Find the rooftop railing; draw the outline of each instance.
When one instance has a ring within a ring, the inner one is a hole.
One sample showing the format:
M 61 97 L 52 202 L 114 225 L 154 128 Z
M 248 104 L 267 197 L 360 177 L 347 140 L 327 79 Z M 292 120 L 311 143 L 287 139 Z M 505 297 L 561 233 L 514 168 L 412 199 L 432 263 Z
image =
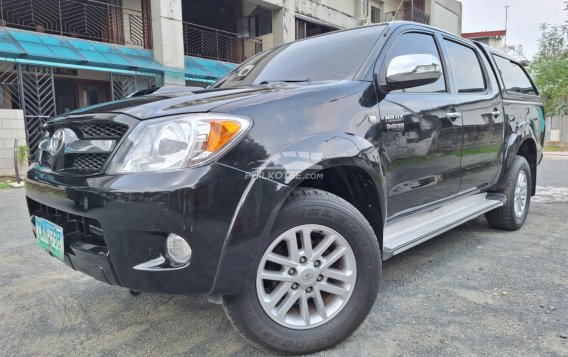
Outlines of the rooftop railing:
M 149 14 L 141 11 L 130 9 L 99 1 L 89 0 L 0 0 L 0 25 L 39 32 L 123 45 L 130 45 L 151 48 L 151 18 Z
M 189 56 L 194 56 L 236 63 L 240 63 L 258 53 L 262 52 L 262 41 L 258 39 L 240 37 L 236 34 L 187 22 L 184 22 L 183 26 L 185 54 Z

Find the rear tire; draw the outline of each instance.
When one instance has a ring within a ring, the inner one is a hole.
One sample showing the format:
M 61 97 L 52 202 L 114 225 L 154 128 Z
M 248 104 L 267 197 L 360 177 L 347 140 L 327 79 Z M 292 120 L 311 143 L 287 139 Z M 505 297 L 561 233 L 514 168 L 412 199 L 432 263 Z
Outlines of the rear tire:
M 331 348 L 351 335 L 365 319 L 373 305 L 378 291 L 381 268 L 381 257 L 378 241 L 371 226 L 358 210 L 342 198 L 321 190 L 305 188 L 294 191 L 279 213 L 268 243 L 262 250 L 262 259 L 257 263 L 257 273 L 248 290 L 240 294 L 223 297 L 223 304 L 227 317 L 242 336 L 254 344 L 282 354 L 307 354 Z M 280 263 L 275 263 L 274 253 L 280 256 Z M 267 274 L 278 274 L 278 278 L 266 278 Z
M 514 231 L 522 227 L 526 219 L 530 206 L 532 181 L 531 170 L 527 160 L 521 156 L 516 156 L 515 160 L 505 179 L 505 183 L 501 192 L 506 196 L 507 200 L 505 205 L 486 214 L 486 217 L 490 225 L 494 228 Z

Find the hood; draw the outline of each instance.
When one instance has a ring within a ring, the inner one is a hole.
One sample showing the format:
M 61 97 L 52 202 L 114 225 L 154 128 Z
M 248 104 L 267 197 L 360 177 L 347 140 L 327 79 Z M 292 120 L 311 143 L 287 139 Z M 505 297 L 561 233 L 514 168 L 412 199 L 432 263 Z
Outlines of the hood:
M 293 89 L 298 86 L 288 85 L 280 85 L 274 86 L 264 86 L 246 87 L 234 89 L 212 89 L 194 90 L 194 88 L 189 88 L 185 91 L 178 91 L 170 93 L 156 94 L 149 95 L 111 102 L 88 107 L 65 114 L 63 117 L 68 116 L 105 113 L 124 114 L 134 117 L 141 120 L 173 115 L 179 114 L 208 112 L 220 106 L 268 93 Z

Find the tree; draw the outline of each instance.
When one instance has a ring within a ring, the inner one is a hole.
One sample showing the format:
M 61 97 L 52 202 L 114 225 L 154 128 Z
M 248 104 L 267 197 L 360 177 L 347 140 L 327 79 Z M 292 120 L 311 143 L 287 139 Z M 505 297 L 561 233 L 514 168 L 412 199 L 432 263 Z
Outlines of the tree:
M 539 50 L 531 64 L 530 69 L 536 84 L 540 91 L 544 102 L 546 112 L 550 114 L 568 114 L 568 25 L 564 25 L 552 26 L 544 23 L 541 27 L 541 36 L 539 40 Z

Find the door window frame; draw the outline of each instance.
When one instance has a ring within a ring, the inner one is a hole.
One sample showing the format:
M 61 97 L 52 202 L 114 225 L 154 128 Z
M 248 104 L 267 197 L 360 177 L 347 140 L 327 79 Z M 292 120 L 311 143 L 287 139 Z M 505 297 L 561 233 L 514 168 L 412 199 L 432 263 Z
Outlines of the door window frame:
M 492 89 L 491 86 L 491 81 L 484 61 L 479 50 L 474 46 L 458 38 L 443 35 L 442 38 L 443 49 L 444 53 L 444 57 L 448 59 L 448 66 L 450 70 L 453 84 L 454 84 L 454 90 L 452 93 L 460 95 L 486 95 L 490 93 Z M 473 51 L 477 59 L 481 69 L 483 76 L 485 87 L 483 91 L 468 92 L 459 92 L 459 87 L 456 75 L 450 60 L 449 59 L 449 53 L 445 41 L 449 41 L 459 45 L 461 45 Z M 491 65 L 488 62 L 487 65 Z
M 503 92 L 510 96 L 518 98 L 529 98 L 533 100 L 540 100 L 540 94 L 537 87 L 532 79 L 522 64 L 518 63 L 518 62 L 499 54 L 494 52 L 490 52 L 489 56 L 495 67 L 496 73 Z M 510 62 L 518 66 L 524 74 L 529 81 L 534 90 L 536 94 L 521 93 L 517 92 L 513 92 L 508 90 L 504 79 L 500 69 L 494 57 L 498 57 L 505 60 Z

